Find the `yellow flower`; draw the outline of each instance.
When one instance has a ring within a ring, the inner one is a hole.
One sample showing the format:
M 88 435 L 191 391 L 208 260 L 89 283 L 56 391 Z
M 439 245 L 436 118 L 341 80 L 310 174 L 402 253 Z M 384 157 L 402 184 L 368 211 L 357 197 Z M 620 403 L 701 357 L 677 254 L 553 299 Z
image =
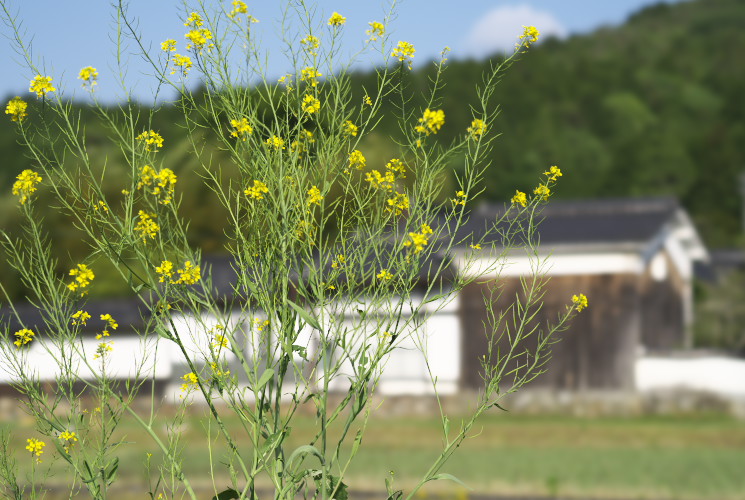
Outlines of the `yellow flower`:
M 366 173 L 365 180 L 370 183 L 371 187 L 376 189 L 393 190 L 395 183 L 395 175 L 392 171 L 388 170 L 383 175 L 377 170 L 373 170 L 370 172 Z
M 37 94 L 37 97 L 44 97 L 47 93 L 56 91 L 57 90 L 52 84 L 52 77 L 37 75 L 31 80 L 30 84 L 29 91 Z
M 476 243 L 478 244 L 473 244 L 469 245 L 470 247 L 471 248 L 475 250 L 481 250 L 482 248 L 481 244 L 480 244 Z
M 392 51 L 391 56 L 396 58 L 402 62 L 407 62 L 409 69 L 412 69 L 412 61 L 416 50 L 412 44 L 408 42 L 403 41 L 399 41 L 397 47 Z
M 525 193 L 520 191 L 516 191 L 516 193 L 511 199 L 511 203 L 516 205 L 518 204 L 522 206 L 522 207 L 526 207 L 527 203 L 527 197 Z
M 185 380 L 181 387 L 182 392 L 187 392 L 194 389 L 198 386 L 198 378 L 196 374 L 192 372 L 183 375 L 181 380 Z
M 70 270 L 69 275 L 74 277 L 74 281 L 67 285 L 68 289 L 74 292 L 81 291 L 81 295 L 85 295 L 88 291 L 82 290 L 88 287 L 95 276 L 91 269 L 84 264 L 78 264 L 76 268 Z
M 198 28 L 203 25 L 203 20 L 201 16 L 196 12 L 191 12 L 184 24 L 185 27 L 193 27 Z
M 386 210 L 395 214 L 396 215 L 401 215 L 403 211 L 408 210 L 409 206 L 409 199 L 407 195 L 403 193 L 396 193 L 393 197 L 387 200 L 388 207 L 386 207 Z
M 372 106 L 373 104 L 373 102 L 369 95 L 365 95 L 363 99 L 363 103 L 367 105 Z
M 534 194 L 541 198 L 544 201 L 548 200 L 551 194 L 550 188 L 546 185 L 544 184 L 540 184 L 539 186 L 534 189 Z
M 25 449 L 29 451 L 32 456 L 37 456 L 37 462 L 42 462 L 39 458 L 43 453 L 43 449 L 46 445 L 46 443 L 42 441 L 38 440 L 34 438 L 28 438 L 27 441 L 27 445 Z
M 479 138 L 485 133 L 487 128 L 486 124 L 483 120 L 479 119 L 474 119 L 471 124 L 467 131 L 472 138 Z
M 387 269 L 383 269 L 375 276 L 379 279 L 385 281 L 389 281 L 393 279 L 394 275 L 390 273 Z
M 415 127 L 415 130 L 420 133 L 425 133 L 426 135 L 435 134 L 439 131 L 444 124 L 445 120 L 444 110 L 434 110 L 426 109 L 423 114 L 423 117 L 418 120 L 420 124 Z
M 33 340 L 35 334 L 32 330 L 28 329 L 23 329 L 18 331 L 14 335 L 18 338 L 13 342 L 18 348 L 29 343 Z
M 153 220 L 157 216 L 154 214 L 149 214 L 140 209 L 138 213 L 139 219 L 133 230 L 140 235 L 143 243 L 147 243 L 147 237 L 154 240 L 160 229 L 159 225 Z
M 342 126 L 342 128 L 343 132 L 350 136 L 357 136 L 359 128 L 352 122 L 350 120 L 346 120 Z
M 260 200 L 264 199 L 264 195 L 268 194 L 269 190 L 266 184 L 258 180 L 254 180 L 252 186 L 244 190 L 245 195 L 252 199 Z
M 99 211 L 107 212 L 110 210 L 104 201 L 100 201 L 96 204 L 92 206 L 95 211 Z
M 548 181 L 552 182 L 556 182 L 557 178 L 563 176 L 563 175 L 560 169 L 556 166 L 551 166 L 549 170 L 549 171 L 544 172 L 544 175 L 548 176 Z
M 113 351 L 113 342 L 103 342 L 98 344 L 96 351 L 94 355 L 94 359 L 98 359 L 103 357 L 107 354 Z M 101 338 L 98 335 L 97 338 Z
M 311 95 L 306 95 L 303 100 L 302 105 L 302 110 L 309 114 L 317 113 L 320 109 L 321 105 L 319 99 L 318 99 Z
M 228 15 L 231 19 L 235 18 L 239 14 L 247 14 L 248 11 L 247 6 L 244 1 L 238 0 L 234 0 L 232 3 L 233 8 Z
M 346 262 L 346 256 L 343 254 L 338 254 L 334 260 L 332 262 L 331 266 L 333 269 L 337 269 L 344 265 Z
M 337 27 L 344 25 L 346 22 L 346 18 L 338 13 L 339 12 L 334 12 L 331 16 L 328 21 L 328 25 L 332 26 Z
M 314 205 L 320 205 L 320 203 L 324 198 L 321 194 L 320 189 L 314 185 L 307 192 L 308 196 L 307 203 L 308 206 Z
M 524 29 L 523 33 L 520 37 L 520 41 L 528 47 L 533 43 L 537 42 L 540 35 L 540 33 L 535 26 L 523 26 Z
M 190 57 L 186 55 L 181 55 L 177 53 L 173 55 L 172 61 L 173 65 L 173 68 L 170 74 L 174 74 L 180 70 L 183 75 L 187 76 L 193 65 L 192 61 Z
M 285 149 L 285 141 L 281 137 L 274 135 L 264 141 L 268 144 L 267 145 L 277 150 L 280 150 Z
M 254 318 L 253 322 L 256 328 L 259 332 L 263 331 L 270 323 L 270 321 L 268 320 L 263 320 L 263 321 L 259 318 Z
M 316 87 L 318 83 L 317 78 L 324 75 L 311 66 L 307 66 L 301 70 L 301 81 L 305 82 L 314 87 Z
M 135 139 L 142 142 L 146 145 L 145 146 L 146 151 L 156 151 L 163 146 L 164 140 L 162 136 L 158 133 L 152 130 L 142 132 Z
M 171 169 L 165 168 L 160 171 L 155 171 L 150 165 L 145 165 L 141 170 L 140 175 L 140 179 L 136 187 L 138 190 L 149 186 L 153 195 L 160 198 L 159 203 L 165 205 L 170 203 L 172 199 L 177 181 L 177 177 Z
M 27 117 L 27 110 L 28 104 L 24 101 L 18 96 L 16 96 L 8 102 L 6 106 L 5 113 L 11 116 L 11 120 L 16 122 L 20 122 Z
M 161 262 L 160 266 L 156 267 L 155 270 L 159 275 L 159 282 L 163 283 L 164 282 L 170 282 L 174 272 L 174 267 L 173 263 L 167 260 Z
M 362 152 L 358 150 L 353 150 L 350 154 L 348 159 L 350 167 L 360 170 L 364 169 L 366 165 L 366 159 L 362 153 Z
M 20 197 L 19 201 L 21 205 L 25 204 L 31 195 L 37 190 L 37 186 L 42 180 L 41 176 L 32 170 L 26 169 L 19 174 L 16 178 L 16 182 L 12 185 L 12 194 Z
M 183 269 L 178 269 L 177 272 L 179 275 L 179 279 L 174 283 L 179 284 L 183 284 L 192 285 L 197 283 L 201 278 L 200 266 L 194 266 L 191 261 L 185 261 Z
M 301 43 L 305 51 L 310 55 L 316 55 L 316 51 L 320 45 L 320 40 L 316 37 L 309 34 L 305 38 L 301 39 Z
M 465 192 L 461 190 L 457 192 L 456 193 L 456 197 L 450 200 L 457 206 L 460 205 L 465 206 L 466 204 L 467 196 Z
M 161 50 L 167 52 L 175 52 L 177 43 L 176 40 L 172 39 L 167 39 L 161 43 Z
M 577 312 L 581 312 L 584 308 L 588 307 L 588 299 L 584 294 L 580 293 L 579 295 L 573 295 L 572 302 L 576 307 Z
M 63 448 L 66 453 L 69 453 L 70 448 L 74 446 L 78 439 L 75 432 L 65 431 L 59 434 L 58 438 L 63 441 Z
M 92 91 L 95 85 L 97 85 L 98 71 L 93 66 L 89 66 L 81 69 L 79 73 L 78 79 L 83 80 L 83 86 L 89 85 Z
M 371 28 L 365 31 L 368 36 L 370 41 L 376 41 L 380 37 L 384 36 L 385 32 L 385 27 L 382 23 L 375 21 L 368 23 Z
M 212 345 L 214 349 L 218 349 L 227 348 L 229 344 L 229 342 L 228 338 L 221 334 L 217 334 L 214 338 Z
M 386 165 L 386 169 L 398 178 L 402 179 L 406 178 L 406 167 L 400 159 L 394 158 L 389 161 Z
M 240 138 L 244 141 L 246 141 L 247 136 L 253 133 L 253 128 L 249 122 L 247 118 L 244 117 L 239 120 L 233 119 L 230 121 L 231 125 L 234 129 L 230 135 L 236 138 Z
M 87 325 L 87 320 L 91 318 L 91 316 L 87 311 L 79 310 L 71 316 L 72 320 L 71 325 Z
M 197 28 L 199 29 L 194 29 L 185 34 L 185 38 L 190 42 L 185 49 L 189 50 L 193 49 L 201 51 L 206 47 L 208 49 L 213 48 L 215 44 L 208 42 L 213 39 L 213 34 L 209 29 L 203 28 Z
M 414 246 L 414 253 L 416 254 L 420 253 L 429 242 L 429 237 L 433 232 L 430 226 L 426 224 L 422 224 L 419 233 L 411 232 L 409 234 L 409 239 L 402 244 L 407 247 Z

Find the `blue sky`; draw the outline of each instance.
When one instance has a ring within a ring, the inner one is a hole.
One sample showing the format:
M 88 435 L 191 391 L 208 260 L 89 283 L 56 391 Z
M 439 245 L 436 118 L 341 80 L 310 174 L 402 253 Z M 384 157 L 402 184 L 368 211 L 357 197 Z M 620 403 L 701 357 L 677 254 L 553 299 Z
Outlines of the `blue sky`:
M 552 34 L 560 37 L 591 31 L 601 26 L 621 23 L 632 13 L 659 0 L 404 0 L 396 4 L 397 17 L 390 27 L 391 41 L 405 40 L 414 44 L 417 50 L 414 64 L 424 64 L 437 56 L 444 46 L 450 46 L 452 58 L 481 57 L 511 46 L 525 24 L 535 25 L 545 35 Z M 113 10 L 106 0 L 2 0 L 22 23 L 26 39 L 32 39 L 34 61 L 69 95 L 83 96 L 76 77 L 81 67 L 96 66 L 100 74 L 97 94 L 101 100 L 111 102 L 123 94 L 112 75 L 117 69 L 115 56 Z M 130 0 L 130 15 L 137 19 L 144 39 L 157 51 L 162 40 L 176 38 L 183 50 L 183 2 L 166 0 Z M 318 0 L 317 19 L 322 22 L 335 10 L 347 17 L 344 42 L 350 52 L 358 48 L 365 37 L 364 32 L 369 21 L 382 19 L 390 0 Z M 247 1 L 249 12 L 261 21 L 255 27 L 268 54 L 268 73 L 273 79 L 286 71 L 277 34 L 277 24 L 284 1 Z M 13 50 L 14 44 L 7 38 L 13 33 L 5 26 L 0 25 L 0 32 L 6 39 L 0 45 L 0 62 L 3 72 L 0 81 L 0 96 L 28 95 L 28 82 L 33 75 Z M 152 81 L 147 75 L 148 67 L 136 53 L 127 58 L 127 80 L 135 97 L 143 100 L 152 93 Z M 230 5 L 230 0 L 219 3 L 206 0 L 207 5 Z

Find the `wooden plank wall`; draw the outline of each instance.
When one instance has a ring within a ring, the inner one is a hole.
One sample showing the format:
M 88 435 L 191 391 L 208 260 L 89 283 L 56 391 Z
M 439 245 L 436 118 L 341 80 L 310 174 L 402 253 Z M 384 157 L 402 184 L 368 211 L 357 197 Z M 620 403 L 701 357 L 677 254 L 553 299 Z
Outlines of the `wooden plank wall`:
M 543 306 L 534 320 L 544 327 L 548 321 L 555 322 L 558 314 L 566 309 L 573 294 L 581 292 L 588 296 L 591 305 L 576 317 L 567 330 L 558 334 L 559 342 L 553 345 L 551 358 L 545 367 L 547 371 L 532 383 L 538 386 L 570 390 L 593 389 L 633 389 L 633 370 L 641 330 L 640 285 L 639 275 L 625 274 L 617 275 L 605 274 L 552 277 L 546 286 Z M 487 332 L 488 316 L 482 296 L 498 287 L 493 281 L 469 284 L 463 291 L 461 304 L 463 387 L 478 388 L 482 385 L 479 360 L 487 351 Z M 517 296 L 522 296 L 522 288 L 519 278 L 509 278 L 501 281 L 498 286 L 502 293 L 492 301 L 496 311 L 507 311 Z M 533 336 L 522 343 L 520 351 L 535 349 L 537 337 Z M 504 336 L 498 343 L 503 353 L 508 343 Z M 508 385 L 508 380 L 501 385 Z

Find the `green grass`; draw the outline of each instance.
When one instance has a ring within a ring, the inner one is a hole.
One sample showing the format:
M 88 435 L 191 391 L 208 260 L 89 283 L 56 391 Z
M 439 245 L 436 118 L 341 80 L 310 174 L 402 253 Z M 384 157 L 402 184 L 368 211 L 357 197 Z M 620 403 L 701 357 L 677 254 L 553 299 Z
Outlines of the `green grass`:
M 479 493 L 571 496 L 578 497 L 676 499 L 741 499 L 745 494 L 745 423 L 724 416 L 583 419 L 567 417 L 522 417 L 503 413 L 491 415 L 479 422 L 479 435 L 467 441 L 444 470 L 458 477 Z M 394 470 L 398 487 L 410 487 L 438 454 L 442 438 L 435 418 L 374 418 L 363 442 L 362 451 L 349 470 L 347 480 L 351 490 L 383 491 L 385 478 Z M 120 450 L 122 483 L 132 490 L 146 491 L 143 471 L 145 452 L 155 452 L 144 433 L 128 423 L 122 428 L 131 444 Z M 184 428 L 184 468 L 193 481 L 208 487 L 210 461 L 206 448 L 202 419 L 192 416 Z M 12 441 L 18 460 L 26 465 L 25 438 L 30 435 L 29 421 L 13 425 Z M 313 431 L 313 418 L 303 417 L 293 429 L 292 447 L 307 442 Z M 54 450 L 48 447 L 44 457 L 54 473 L 50 485 L 65 475 L 62 461 L 53 461 Z M 428 489 L 422 496 L 444 493 L 464 493 L 456 484 L 440 484 Z M 217 444 L 217 459 L 222 449 Z M 239 445 L 248 448 L 245 439 Z M 131 498 L 144 498 L 142 493 Z

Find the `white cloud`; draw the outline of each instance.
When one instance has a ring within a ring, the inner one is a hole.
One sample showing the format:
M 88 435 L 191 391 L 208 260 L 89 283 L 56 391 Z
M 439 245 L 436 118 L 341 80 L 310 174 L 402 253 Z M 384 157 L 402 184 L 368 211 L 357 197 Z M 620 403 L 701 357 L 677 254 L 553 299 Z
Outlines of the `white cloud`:
M 487 13 L 474 25 L 466 39 L 465 48 L 468 55 L 479 57 L 487 56 L 496 52 L 511 51 L 523 31 L 523 26 L 536 26 L 540 32 L 542 37 L 553 35 L 561 38 L 567 35 L 568 30 L 549 12 L 536 9 L 527 5 L 518 6 L 503 6 L 493 9 Z

